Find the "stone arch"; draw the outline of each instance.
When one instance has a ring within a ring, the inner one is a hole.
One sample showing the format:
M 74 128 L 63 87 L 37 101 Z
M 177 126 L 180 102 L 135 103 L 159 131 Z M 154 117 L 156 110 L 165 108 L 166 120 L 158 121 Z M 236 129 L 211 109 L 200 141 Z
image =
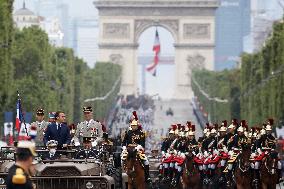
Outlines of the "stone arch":
M 176 44 L 177 40 L 178 41 L 179 24 L 178 20 L 158 20 L 145 19 L 141 20 L 135 20 L 135 26 L 134 24 L 135 29 L 134 34 L 134 43 L 138 43 L 139 38 L 144 31 L 151 27 L 157 27 L 159 26 L 164 28 L 168 30 L 172 35 Z
M 138 45 L 139 36 L 148 28 L 152 26 L 160 26 L 168 30 L 172 35 L 174 39 L 175 55 L 175 64 L 176 68 L 175 73 L 176 79 L 174 98 L 181 99 L 186 99 L 191 98 L 192 93 L 191 86 L 191 71 L 192 67 L 201 66 L 207 69 L 214 69 L 215 26 L 215 12 L 219 5 L 218 0 L 200 0 L 198 1 L 172 0 L 98 0 L 94 2 L 99 14 L 99 52 L 98 61 L 105 62 L 110 61 L 122 65 L 122 71 L 121 94 L 127 95 L 137 93 L 138 84 L 136 74 L 137 73 Z

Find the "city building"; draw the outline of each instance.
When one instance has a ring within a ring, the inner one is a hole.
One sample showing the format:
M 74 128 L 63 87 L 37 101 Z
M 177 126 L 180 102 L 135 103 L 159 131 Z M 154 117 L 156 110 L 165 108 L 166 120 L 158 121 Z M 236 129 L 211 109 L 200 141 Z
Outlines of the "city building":
M 50 19 L 47 19 L 43 22 L 42 22 L 41 26 L 43 30 L 47 33 L 49 40 L 50 44 L 57 47 L 62 47 L 63 45 L 64 33 L 62 32 L 59 19 L 55 18 L 54 19 L 48 18 Z
M 72 39 L 73 39 L 71 49 L 72 47 L 76 55 L 84 60 L 91 67 L 93 67 L 97 59 L 98 51 L 98 34 L 99 36 L 98 20 L 90 18 L 91 19 L 83 19 L 77 18 L 73 20 Z
M 40 26 L 40 22 L 44 19 L 42 17 L 38 16 L 33 12 L 30 10 L 26 8 L 25 2 L 23 2 L 23 7 L 20 9 L 14 12 L 13 17 L 16 27 L 22 30 L 23 28 L 33 26 Z
M 17 28 L 22 29 L 26 27 L 37 26 L 39 27 L 47 33 L 49 40 L 50 44 L 55 46 L 58 47 L 62 47 L 63 43 L 64 33 L 62 32 L 60 22 L 58 18 L 45 18 L 36 14 L 30 10 L 26 8 L 25 1 L 23 3 L 23 7 L 15 12 L 13 16 L 14 21 Z
M 215 70 L 219 70 L 235 68 L 238 65 L 239 57 L 243 51 L 243 38 L 250 33 L 250 0 L 220 0 L 220 5 L 216 12 L 216 35 L 215 58 Z
M 264 0 L 251 0 L 251 6 L 250 4 L 251 9 L 250 14 L 251 21 L 250 28 L 250 32 L 244 39 L 244 51 L 248 53 L 251 53 L 259 51 L 262 48 L 272 31 L 272 27 L 274 22 L 282 18 L 283 11 L 281 11 L 280 0 L 272 0 L 268 1 Z

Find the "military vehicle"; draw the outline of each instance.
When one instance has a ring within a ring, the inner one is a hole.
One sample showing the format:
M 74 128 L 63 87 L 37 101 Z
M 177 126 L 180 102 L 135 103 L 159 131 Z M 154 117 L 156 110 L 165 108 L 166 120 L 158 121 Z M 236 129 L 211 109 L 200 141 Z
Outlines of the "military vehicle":
M 96 157 L 92 159 L 74 159 L 79 150 L 57 150 L 61 155 L 59 159 L 51 160 L 44 160 L 40 157 L 49 152 L 44 149 L 42 150 L 37 150 L 39 157 L 38 162 L 35 166 L 35 173 L 32 177 L 37 189 L 99 189 L 97 188 L 106 189 L 125 189 L 127 184 L 127 175 L 121 172 L 120 152 L 116 152 L 109 154 L 101 150 Z M 14 151 L 12 147 L 7 147 L 1 149 L 0 170 L 0 188 L 5 188 L 5 179 L 9 169 L 14 163 Z

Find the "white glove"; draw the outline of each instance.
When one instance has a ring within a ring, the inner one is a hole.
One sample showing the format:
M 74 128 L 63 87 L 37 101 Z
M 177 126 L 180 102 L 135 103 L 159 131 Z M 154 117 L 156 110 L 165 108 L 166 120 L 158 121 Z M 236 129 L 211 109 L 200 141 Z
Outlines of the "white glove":
M 209 155 L 207 151 L 204 152 L 204 157 L 208 157 L 208 155 Z
M 123 146 L 122 149 L 122 151 L 126 151 L 127 150 L 126 146 Z
M 213 152 L 214 155 L 219 155 L 219 152 L 216 148 Z
M 140 145 L 139 145 L 134 148 L 138 151 L 142 151 L 143 149 L 144 148 Z
M 223 150 L 225 153 L 228 153 L 227 147 L 225 146 L 224 145 Z
M 181 158 L 185 159 L 186 157 L 184 153 L 180 153 Z
M 170 157 L 170 155 L 171 154 L 167 153 L 165 155 L 166 158 Z
M 258 154 L 261 154 L 262 152 L 260 148 L 258 148 L 257 151 Z
M 165 154 L 164 150 L 163 152 L 162 150 L 162 156 L 166 155 Z

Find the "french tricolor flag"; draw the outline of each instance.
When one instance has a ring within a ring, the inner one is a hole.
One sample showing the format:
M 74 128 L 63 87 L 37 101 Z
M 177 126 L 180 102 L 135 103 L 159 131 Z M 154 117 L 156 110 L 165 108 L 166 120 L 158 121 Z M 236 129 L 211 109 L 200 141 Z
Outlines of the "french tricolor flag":
M 146 70 L 152 74 L 154 76 L 156 76 L 156 68 L 159 62 L 159 56 L 161 48 L 160 43 L 158 31 L 156 28 L 155 40 L 154 43 L 153 50 L 155 53 L 154 59 L 153 63 L 148 66 L 147 66 Z
M 17 109 L 16 118 L 15 127 L 18 133 L 20 132 L 21 124 L 22 117 L 21 108 L 21 101 L 19 98 L 17 101 Z

